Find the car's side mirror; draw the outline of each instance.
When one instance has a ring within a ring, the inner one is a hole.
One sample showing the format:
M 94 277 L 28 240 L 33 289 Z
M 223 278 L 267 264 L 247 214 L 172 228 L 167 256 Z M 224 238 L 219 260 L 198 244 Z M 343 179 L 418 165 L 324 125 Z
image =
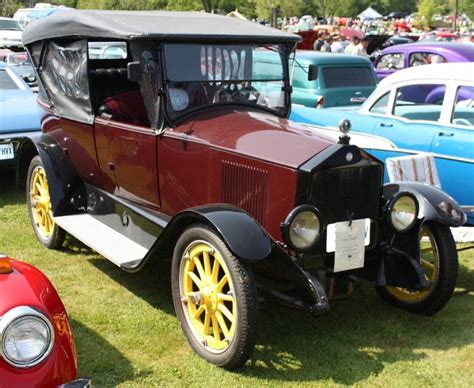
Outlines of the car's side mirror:
M 131 62 L 127 64 L 127 76 L 130 81 L 132 81 L 136 82 L 141 81 L 142 77 L 142 72 L 140 62 L 136 61 L 137 62 Z
M 318 69 L 317 65 L 313 64 L 310 64 L 308 68 L 308 81 L 312 81 L 317 79 L 318 75 Z
M 25 82 L 30 83 L 32 83 L 36 81 L 36 76 L 31 74 L 25 74 L 27 75 L 23 75 L 22 78 Z

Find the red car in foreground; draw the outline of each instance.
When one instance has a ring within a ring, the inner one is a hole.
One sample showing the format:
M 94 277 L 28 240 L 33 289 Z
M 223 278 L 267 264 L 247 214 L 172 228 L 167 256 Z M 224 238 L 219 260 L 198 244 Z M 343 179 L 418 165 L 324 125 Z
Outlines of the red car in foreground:
M 72 333 L 67 314 L 59 296 L 51 283 L 44 274 L 31 265 L 0 255 L 0 387 L 54 387 L 65 384 L 65 387 L 87 387 L 90 383 L 86 380 L 72 381 L 76 378 L 77 368 L 76 353 Z

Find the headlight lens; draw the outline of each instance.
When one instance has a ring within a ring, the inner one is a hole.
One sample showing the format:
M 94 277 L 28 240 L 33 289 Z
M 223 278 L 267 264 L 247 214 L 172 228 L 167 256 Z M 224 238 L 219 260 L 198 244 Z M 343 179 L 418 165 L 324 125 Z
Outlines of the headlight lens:
M 413 225 L 418 215 L 418 202 L 415 196 L 409 193 L 405 193 L 395 198 L 389 206 L 389 213 L 388 215 L 390 224 L 395 231 L 400 232 L 404 232 L 409 230 Z
M 305 250 L 312 247 L 319 238 L 321 229 L 321 222 L 318 214 L 315 209 L 304 208 L 298 209 L 297 207 L 290 215 L 287 222 L 288 236 L 289 242 L 292 247 L 299 250 Z
M 8 318 L 6 323 L 2 322 L 2 330 L 1 334 L 2 342 L 2 354 L 4 359 L 13 366 L 26 368 L 36 365 L 44 359 L 51 351 L 54 339 L 54 333 L 51 325 L 48 319 L 42 314 L 35 310 L 28 307 L 20 307 L 9 311 L 9 316 L 5 315 L 2 319 Z M 12 312 L 15 312 L 16 318 Z

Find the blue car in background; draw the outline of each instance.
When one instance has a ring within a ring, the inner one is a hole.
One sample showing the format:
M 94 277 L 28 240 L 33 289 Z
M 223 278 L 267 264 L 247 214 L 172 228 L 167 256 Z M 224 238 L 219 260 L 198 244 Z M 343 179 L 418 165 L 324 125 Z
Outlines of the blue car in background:
M 0 167 L 17 167 L 17 161 L 16 157 L 18 148 L 23 140 L 33 132 L 40 131 L 40 118 L 36 100 L 36 96 L 30 88 L 9 66 L 4 63 L 0 63 L 0 163 Z M 29 160 L 24 163 L 29 164 Z
M 474 77 L 474 63 L 452 63 L 409 68 L 393 74 L 381 81 L 375 91 L 359 109 L 316 109 L 294 106 L 292 110 L 291 119 L 298 122 L 326 127 L 337 127 L 341 119 L 350 119 L 353 131 L 387 139 L 397 148 L 389 150 L 373 149 L 365 148 L 373 155 L 384 161 L 388 158 L 419 153 L 428 153 L 434 157 L 435 163 L 442 189 L 458 201 L 468 216 L 468 225 L 474 225 Z

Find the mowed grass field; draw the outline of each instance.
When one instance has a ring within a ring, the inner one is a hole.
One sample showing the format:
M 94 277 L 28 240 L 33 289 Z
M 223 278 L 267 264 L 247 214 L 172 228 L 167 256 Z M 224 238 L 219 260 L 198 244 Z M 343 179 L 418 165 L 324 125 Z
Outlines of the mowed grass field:
M 193 353 L 182 333 L 173 310 L 168 266 L 148 267 L 139 274 L 128 274 L 70 237 L 62 251 L 49 251 L 36 242 L 28 218 L 24 192 L 14 188 L 13 174 L 0 172 L 0 251 L 37 266 L 51 279 L 63 300 L 72 323 L 78 355 L 79 375 L 91 377 L 97 387 L 116 386 L 265 386 L 290 385 L 325 386 L 426 387 L 474 387 L 474 292 L 464 292 L 474 288 L 474 250 L 461 252 L 457 293 L 444 310 L 433 317 L 416 316 L 388 306 L 380 300 L 370 285 L 364 283 L 351 298 L 333 302 L 331 312 L 326 316 L 315 318 L 308 314 L 277 307 L 261 310 L 257 345 L 252 357 L 243 368 L 235 372 L 228 372 L 208 364 Z

